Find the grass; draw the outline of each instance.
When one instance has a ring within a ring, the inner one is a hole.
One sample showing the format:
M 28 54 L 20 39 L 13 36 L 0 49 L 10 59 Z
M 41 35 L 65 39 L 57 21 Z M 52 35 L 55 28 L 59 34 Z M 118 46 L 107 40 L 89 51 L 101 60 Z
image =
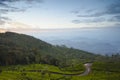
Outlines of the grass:
M 61 71 L 58 67 L 52 65 L 42 64 L 34 64 L 26 65 L 6 66 L 0 66 L 1 71 L 2 70 L 0 74 L 0 80 L 120 80 L 120 69 L 119 71 L 120 64 L 118 63 L 109 63 L 99 62 L 95 62 L 97 63 L 93 63 L 92 70 L 92 71 L 89 75 L 83 76 L 66 76 L 55 74 L 50 74 L 44 71 L 50 71 L 64 73 L 69 73 L 67 74 L 74 73 L 78 73 L 78 72 L 68 71 L 71 69 L 72 71 L 72 68 L 70 67 L 67 68 L 69 69 L 65 68 L 65 69 Z M 28 72 L 25 70 L 43 70 L 44 73 L 38 72 Z M 81 66 L 77 67 L 79 66 L 75 67 L 81 70 L 84 70 L 83 66 Z M 80 72 L 82 71 L 78 71 Z

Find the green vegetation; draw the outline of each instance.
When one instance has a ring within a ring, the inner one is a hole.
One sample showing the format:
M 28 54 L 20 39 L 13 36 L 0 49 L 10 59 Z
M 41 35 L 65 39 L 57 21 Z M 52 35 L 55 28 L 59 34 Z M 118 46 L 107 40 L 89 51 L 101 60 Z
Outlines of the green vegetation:
M 62 71 L 57 67 L 52 65 L 42 64 L 38 64 L 22 65 L 10 66 L 2 67 L 4 66 L 0 67 L 1 70 L 2 68 L 2 70 L 0 74 L 0 80 L 9 80 L 7 79 L 12 80 L 119 80 L 120 78 L 120 69 L 119 71 L 120 64 L 118 63 L 113 63 L 114 64 L 118 66 L 117 67 L 116 66 L 114 70 L 113 66 L 115 65 L 112 65 L 112 63 L 95 62 L 96 63 L 93 63 L 92 71 L 89 75 L 83 76 L 66 76 L 57 74 L 49 73 L 48 71 L 58 72 L 61 73 L 65 74 L 78 73 L 79 71 L 76 72 Z M 40 72 L 30 72 L 27 70 L 43 70 Z M 79 67 L 83 67 L 81 66 L 83 65 L 79 66 Z M 105 68 L 108 67 L 110 69 Z M 112 68 L 110 68 L 111 66 Z M 107 66 L 106 65 L 107 63 Z
M 9 32 L 5 32 L 7 33 L 0 33 L 0 80 L 119 80 L 120 78 L 120 63 L 119 65 L 120 60 L 120 56 L 119 54 L 111 55 L 112 56 L 105 55 L 107 56 L 99 55 L 95 54 L 80 50 L 72 48 L 68 48 L 65 46 L 55 46 L 35 38 L 31 36 Z M 92 71 L 89 75 L 83 76 L 77 76 L 73 75 L 69 76 L 65 76 L 65 74 L 80 74 L 84 72 L 85 70 L 84 63 L 93 63 L 92 67 Z

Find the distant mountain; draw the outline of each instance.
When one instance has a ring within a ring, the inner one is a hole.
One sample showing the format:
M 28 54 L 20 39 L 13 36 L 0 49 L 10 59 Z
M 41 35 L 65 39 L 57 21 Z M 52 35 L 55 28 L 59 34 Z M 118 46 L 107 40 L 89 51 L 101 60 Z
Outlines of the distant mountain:
M 72 39 L 66 40 L 62 39 L 64 40 L 61 39 L 57 40 L 59 39 L 55 40 L 50 40 L 47 42 L 51 42 L 49 43 L 56 45 L 56 44 L 60 45 L 64 44 L 68 47 L 72 46 L 73 47 L 76 49 L 81 49 L 85 51 L 87 51 L 98 54 L 105 55 L 105 54 L 112 55 L 114 52 L 114 54 L 120 52 L 116 49 L 119 49 L 117 47 L 109 43 L 103 42 L 98 41 L 100 40 L 95 40 L 97 41 L 90 39 L 85 39 L 79 38 L 81 39 L 70 40 Z
M 24 64 L 37 63 L 41 63 L 50 64 L 58 66 L 62 65 L 69 65 L 72 63 L 70 62 L 76 61 L 76 63 L 83 62 L 89 62 L 98 60 L 102 60 L 104 58 L 103 56 L 94 54 L 80 50 L 71 48 L 67 48 L 67 47 L 63 45 L 64 46 L 54 46 L 39 39 L 34 38 L 34 37 L 22 34 L 15 33 L 11 32 L 7 32 L 5 33 L 0 33 L 0 65 L 7 65 Z
M 28 34 L 47 42 L 52 44 L 55 45 L 63 45 L 63 44 L 67 46 L 68 47 L 72 47 L 77 49 L 81 49 L 92 53 L 107 55 L 111 55 L 113 54 L 120 53 L 120 38 L 119 36 L 120 32 L 120 28 L 118 27 L 109 27 L 107 28 L 96 28 L 86 29 L 88 28 L 84 29 L 71 29 L 55 30 L 50 30 L 35 32 L 37 33 L 29 32 L 28 33 L 26 32 L 25 34 Z

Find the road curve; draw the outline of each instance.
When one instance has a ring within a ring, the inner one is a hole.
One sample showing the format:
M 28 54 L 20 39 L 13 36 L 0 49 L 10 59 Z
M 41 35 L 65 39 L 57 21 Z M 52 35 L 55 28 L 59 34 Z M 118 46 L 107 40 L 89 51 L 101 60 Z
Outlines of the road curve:
M 88 75 L 91 71 L 91 69 L 92 63 L 88 63 L 84 64 L 84 65 L 86 69 L 85 72 L 79 75 L 79 76 L 83 76 Z
M 88 63 L 84 64 L 85 69 L 86 68 L 84 72 L 83 73 L 71 74 L 65 74 L 65 76 L 83 76 L 88 75 L 91 71 L 91 69 L 92 63 Z

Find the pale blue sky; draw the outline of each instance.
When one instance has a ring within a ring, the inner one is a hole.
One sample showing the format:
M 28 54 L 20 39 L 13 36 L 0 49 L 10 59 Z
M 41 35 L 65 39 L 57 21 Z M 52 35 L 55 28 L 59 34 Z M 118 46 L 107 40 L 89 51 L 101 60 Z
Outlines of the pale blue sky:
M 0 15 L 5 16 L 11 19 L 12 20 L 6 21 L 5 25 L 0 26 L 2 27 L 9 28 L 30 28 L 50 29 L 57 28 L 76 28 L 93 27 L 108 27 L 117 26 L 117 28 L 120 24 L 120 1 L 118 0 L 43 0 L 43 2 L 41 3 L 34 4 L 34 3 L 31 5 L 27 3 L 19 2 L 19 1 L 14 3 L 14 2 L 7 4 L 11 6 L 16 6 L 23 9 L 29 6 L 33 6 L 30 8 L 28 8 L 24 11 L 7 12 L 6 14 L 2 14 Z M 2 3 L 4 0 L 1 0 Z M 10 0 L 5 0 L 5 1 L 9 1 Z

